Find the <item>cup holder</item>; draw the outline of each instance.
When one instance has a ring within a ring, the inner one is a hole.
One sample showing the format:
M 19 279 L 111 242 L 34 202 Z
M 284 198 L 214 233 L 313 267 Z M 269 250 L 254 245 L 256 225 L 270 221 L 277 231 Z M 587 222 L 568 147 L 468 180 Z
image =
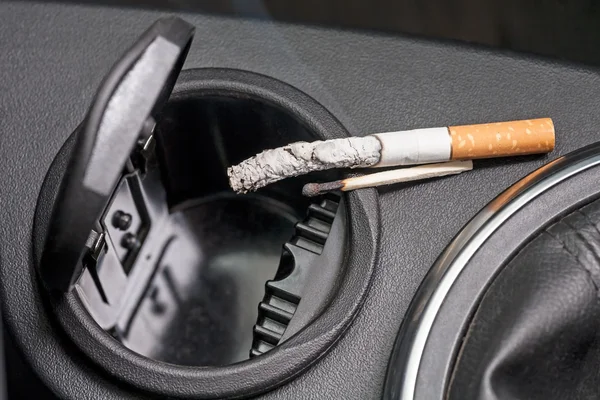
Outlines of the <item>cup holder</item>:
M 261 393 L 294 377 L 323 356 L 350 324 L 367 291 L 374 263 L 378 232 L 377 202 L 374 190 L 365 190 L 347 197 L 335 194 L 311 200 L 300 195 L 302 186 L 313 179 L 335 179 L 339 176 L 331 172 L 285 180 L 252 194 L 234 195 L 229 188 L 225 168 L 267 148 L 302 140 L 314 140 L 348 135 L 338 121 L 314 100 L 282 82 L 256 74 L 233 70 L 208 69 L 183 71 L 170 98 L 143 139 L 135 147 L 110 198 L 85 243 L 81 272 L 66 291 L 47 286 L 45 257 L 55 218 L 64 196 L 64 180 L 79 142 L 80 127 L 60 151 L 46 177 L 36 212 L 34 249 L 38 266 L 53 313 L 68 337 L 95 365 L 136 388 L 161 396 L 217 398 Z
M 153 196 L 156 203 L 166 202 L 171 233 L 146 237 L 162 254 L 155 265 L 136 262 L 135 268 L 157 269 L 144 294 L 136 295 L 143 298 L 126 324 L 117 323 L 109 328 L 129 348 L 149 358 L 180 365 L 197 366 L 223 366 L 248 359 L 251 353 L 254 327 L 259 316 L 259 305 L 265 296 L 265 283 L 276 278 L 284 244 L 292 238 L 296 223 L 303 219 L 311 203 L 299 193 L 306 179 L 292 179 L 253 194 L 234 195 L 229 187 L 226 174 L 227 167 L 267 148 L 280 146 L 291 141 L 314 140 L 319 138 L 286 111 L 261 99 L 239 93 L 235 96 L 229 93 L 204 95 L 203 91 L 190 90 L 175 96 L 166 106 L 155 129 L 157 166 L 160 170 L 161 183 L 153 183 L 164 196 Z M 81 291 L 93 310 L 94 287 L 83 285 Z M 141 190 L 150 192 L 151 170 L 140 184 Z M 340 256 L 325 267 L 337 270 L 341 268 L 342 261 Z M 155 257 L 145 244 L 146 257 Z M 285 326 L 274 331 L 284 334 Z M 338 240 L 341 247 L 342 252 L 346 243 Z M 344 226 L 337 234 L 344 236 Z M 143 280 L 142 276 L 138 274 L 133 279 Z M 107 213 L 122 212 L 121 208 Z M 133 210 L 130 214 L 145 214 Z

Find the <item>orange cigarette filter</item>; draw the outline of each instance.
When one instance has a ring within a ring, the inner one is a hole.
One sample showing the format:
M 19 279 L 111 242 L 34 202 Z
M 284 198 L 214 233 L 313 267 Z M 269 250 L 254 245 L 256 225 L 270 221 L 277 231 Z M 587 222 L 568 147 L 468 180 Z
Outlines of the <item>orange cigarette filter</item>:
M 553 121 L 549 118 L 536 119 L 458 126 L 449 126 L 449 130 L 451 142 L 451 159 L 456 160 L 486 158 L 543 153 L 553 151 L 555 144 L 555 133 Z

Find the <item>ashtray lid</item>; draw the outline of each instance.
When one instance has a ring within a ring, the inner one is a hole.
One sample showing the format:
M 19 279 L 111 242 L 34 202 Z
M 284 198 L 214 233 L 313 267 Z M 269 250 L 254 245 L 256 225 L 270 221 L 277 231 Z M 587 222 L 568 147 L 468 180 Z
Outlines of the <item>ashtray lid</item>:
M 186 58 L 194 33 L 194 26 L 177 17 L 167 17 L 157 21 L 144 32 L 116 63 L 101 84 L 83 122 L 78 128 L 73 149 L 55 201 L 44 248 L 40 270 L 43 281 L 49 289 L 69 290 L 83 269 L 81 260 L 94 225 L 98 221 L 118 182 L 135 147 L 150 137 L 162 109 L 169 97 Z

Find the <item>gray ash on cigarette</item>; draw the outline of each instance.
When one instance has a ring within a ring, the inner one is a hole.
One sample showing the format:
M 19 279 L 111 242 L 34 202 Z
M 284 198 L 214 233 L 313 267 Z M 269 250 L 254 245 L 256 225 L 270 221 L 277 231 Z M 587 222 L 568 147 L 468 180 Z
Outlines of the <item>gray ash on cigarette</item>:
M 381 143 L 376 137 L 369 136 L 365 137 L 354 137 L 311 142 L 299 142 L 275 149 L 266 150 L 238 164 L 228 168 L 229 184 L 236 193 L 245 193 L 253 191 L 283 179 L 302 175 L 312 172 L 336 168 L 362 168 L 372 166 L 379 162 L 381 155 Z

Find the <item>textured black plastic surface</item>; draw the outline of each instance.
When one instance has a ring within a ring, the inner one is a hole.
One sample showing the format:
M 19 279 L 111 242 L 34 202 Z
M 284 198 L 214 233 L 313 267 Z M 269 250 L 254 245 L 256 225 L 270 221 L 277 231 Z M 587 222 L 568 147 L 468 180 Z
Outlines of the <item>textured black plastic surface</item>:
M 447 43 L 429 42 L 411 38 L 357 33 L 187 14 L 185 18 L 196 26 L 196 39 L 188 55 L 186 67 L 226 67 L 246 69 L 278 78 L 303 90 L 330 110 L 355 136 L 370 132 L 546 116 L 553 117 L 557 132 L 557 150 L 547 157 L 477 162 L 475 171 L 450 178 L 418 184 L 396 185 L 382 190 L 379 197 L 382 220 L 378 263 L 366 301 L 345 336 L 320 361 L 295 380 L 263 396 L 271 399 L 338 398 L 341 392 L 354 399 L 380 398 L 389 355 L 404 313 L 425 273 L 455 234 L 481 208 L 512 183 L 554 157 L 599 139 L 600 80 L 594 70 Z M 146 397 L 117 382 L 110 381 L 97 369 L 90 367 L 46 316 L 31 264 L 31 239 L 34 208 L 45 173 L 62 144 L 79 123 L 103 75 L 137 34 L 162 14 L 154 12 L 59 5 L 15 4 L 2 2 L 0 10 L 0 40 L 2 89 L 0 93 L 0 154 L 2 205 L 0 216 L 0 288 L 7 329 L 44 382 L 63 398 L 107 398 Z M 130 368 L 131 377 L 138 372 Z

